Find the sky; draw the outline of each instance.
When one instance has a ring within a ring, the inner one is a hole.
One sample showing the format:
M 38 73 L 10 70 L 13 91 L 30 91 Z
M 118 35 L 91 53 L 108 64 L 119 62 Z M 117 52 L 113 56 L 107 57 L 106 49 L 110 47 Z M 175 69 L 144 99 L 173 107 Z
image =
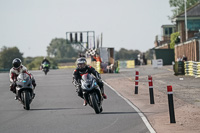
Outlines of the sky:
M 103 35 L 103 47 L 114 47 L 117 51 L 121 48 L 137 50 L 144 52 L 154 47 L 155 36 L 161 34 L 161 26 L 167 24 L 171 24 L 171 21 L 167 18 L 173 14 L 169 5 L 169 0 L 0 0 L 0 49 L 4 46 L 9 47 L 17 46 L 24 56 L 24 57 L 31 56 L 33 57 L 38 56 L 46 56 L 47 52 L 46 51 L 52 39 L 58 38 L 62 38 L 66 39 L 66 32 L 77 31 L 95 31 L 95 36 Z

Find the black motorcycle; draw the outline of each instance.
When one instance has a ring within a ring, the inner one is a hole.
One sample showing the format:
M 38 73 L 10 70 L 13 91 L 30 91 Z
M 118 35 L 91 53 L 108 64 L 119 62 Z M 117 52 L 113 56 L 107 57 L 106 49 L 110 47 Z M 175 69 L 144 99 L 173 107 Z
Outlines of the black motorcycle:
M 94 109 L 96 114 L 98 114 L 102 112 L 103 110 L 102 105 L 103 99 L 101 91 L 97 83 L 95 78 L 91 75 L 89 74 L 85 74 L 83 75 L 82 76 L 81 82 L 81 86 L 83 93 L 83 95 L 88 104 Z
M 46 62 L 45 61 L 42 65 L 42 69 L 44 72 L 46 76 L 48 74 L 46 73 L 50 70 L 49 69 L 50 64 Z
M 30 110 L 30 104 L 32 101 L 34 97 L 32 82 L 32 80 L 29 75 L 25 73 L 22 73 L 18 75 L 16 83 L 16 93 L 18 97 L 18 100 L 24 105 L 24 109 L 29 110 Z

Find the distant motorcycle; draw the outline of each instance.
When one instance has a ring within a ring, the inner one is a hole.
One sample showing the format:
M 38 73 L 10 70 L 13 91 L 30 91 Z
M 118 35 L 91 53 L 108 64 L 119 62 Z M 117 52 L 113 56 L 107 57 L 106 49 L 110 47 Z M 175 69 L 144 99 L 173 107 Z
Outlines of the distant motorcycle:
M 44 72 L 46 76 L 47 74 L 47 73 L 49 70 L 50 64 L 46 62 L 45 61 L 42 65 L 42 69 Z
M 32 80 L 29 75 L 25 73 L 22 73 L 18 75 L 16 83 L 16 93 L 18 97 L 18 99 L 23 105 L 25 110 L 30 110 L 30 104 L 32 101 L 34 97 L 33 91 Z
M 89 105 L 93 108 L 96 114 L 98 114 L 102 112 L 103 110 L 102 105 L 103 99 L 101 91 L 97 83 L 95 78 L 92 75 L 88 74 L 84 74 L 83 76 L 82 74 L 81 85 L 81 86 L 85 99 Z

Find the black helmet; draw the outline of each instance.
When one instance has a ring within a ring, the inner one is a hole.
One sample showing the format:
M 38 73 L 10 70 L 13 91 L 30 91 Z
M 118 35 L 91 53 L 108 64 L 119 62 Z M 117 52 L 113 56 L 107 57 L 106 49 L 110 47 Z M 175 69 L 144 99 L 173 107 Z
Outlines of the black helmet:
M 86 60 L 85 58 L 81 57 L 82 58 L 78 58 L 77 61 L 77 66 L 80 70 L 84 70 L 86 66 L 87 61 Z
M 22 64 L 21 60 L 19 58 L 15 58 L 12 63 L 13 67 L 16 69 L 18 69 Z

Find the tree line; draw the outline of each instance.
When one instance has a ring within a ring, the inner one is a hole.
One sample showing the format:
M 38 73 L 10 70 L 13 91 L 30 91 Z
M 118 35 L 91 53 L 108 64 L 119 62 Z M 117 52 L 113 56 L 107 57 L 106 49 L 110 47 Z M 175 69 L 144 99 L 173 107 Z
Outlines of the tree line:
M 51 66 L 52 68 L 56 68 L 58 63 L 75 62 L 75 61 L 78 57 L 79 51 L 71 45 L 72 44 L 67 43 L 66 39 L 60 38 L 54 38 L 47 47 L 47 59 L 49 59 L 52 65 Z M 32 57 L 28 57 L 24 58 L 22 52 L 20 52 L 19 48 L 15 47 L 9 47 L 3 46 L 0 51 L 0 69 L 10 69 L 12 66 L 12 60 L 15 58 L 20 58 L 23 62 L 23 63 L 29 70 L 38 69 L 40 69 L 39 68 L 44 57 L 42 56 Z M 137 55 L 143 53 L 138 50 L 128 50 L 124 48 L 121 48 L 119 51 L 115 51 L 115 59 L 118 60 L 133 60 L 137 58 Z M 152 56 L 149 53 L 151 52 L 146 52 L 148 59 L 151 59 Z

